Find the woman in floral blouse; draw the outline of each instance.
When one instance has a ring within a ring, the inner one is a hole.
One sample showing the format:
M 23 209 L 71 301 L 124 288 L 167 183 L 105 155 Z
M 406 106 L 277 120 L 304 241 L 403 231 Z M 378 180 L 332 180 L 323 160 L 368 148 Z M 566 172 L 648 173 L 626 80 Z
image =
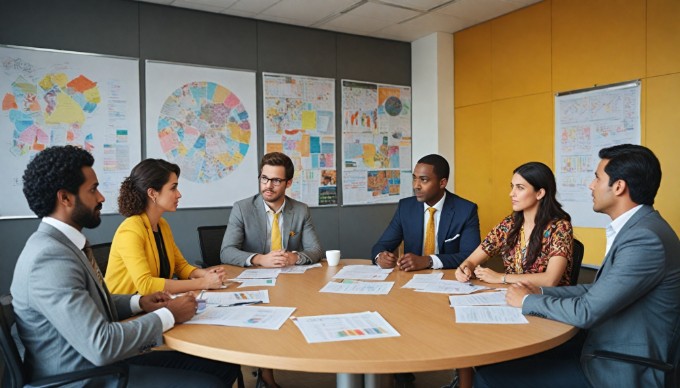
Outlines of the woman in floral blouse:
M 569 285 L 569 275 L 572 267 L 573 233 L 569 215 L 564 211 L 556 198 L 556 185 L 553 173 L 545 164 L 538 162 L 530 162 L 520 166 L 513 171 L 510 194 L 513 212 L 494 227 L 478 247 L 456 270 L 456 278 L 460 281 L 469 281 L 473 276 L 487 283 L 512 283 L 523 280 L 528 281 L 537 286 Z M 480 266 L 491 257 L 498 254 L 502 257 L 506 273 L 500 273 Z
M 528 281 L 537 286 L 570 285 L 569 275 L 572 267 L 573 233 L 569 215 L 562 208 L 556 197 L 556 183 L 552 171 L 545 164 L 538 162 L 530 162 L 520 166 L 513 171 L 510 194 L 513 212 L 493 228 L 473 253 L 456 269 L 456 278 L 460 281 L 467 281 L 474 277 L 488 283 L 512 283 L 520 281 Z M 500 273 L 480 266 L 490 258 L 498 254 L 502 256 L 505 273 Z M 460 388 L 472 387 L 473 369 L 468 367 L 457 370 Z

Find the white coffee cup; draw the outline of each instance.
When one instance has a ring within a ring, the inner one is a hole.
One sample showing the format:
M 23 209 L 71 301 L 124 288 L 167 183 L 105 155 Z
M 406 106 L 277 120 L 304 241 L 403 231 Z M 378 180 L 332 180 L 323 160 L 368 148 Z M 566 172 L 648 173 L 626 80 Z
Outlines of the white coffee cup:
M 340 250 L 330 250 L 326 251 L 326 257 L 328 265 L 329 266 L 336 266 L 338 265 L 340 260 L 341 254 Z

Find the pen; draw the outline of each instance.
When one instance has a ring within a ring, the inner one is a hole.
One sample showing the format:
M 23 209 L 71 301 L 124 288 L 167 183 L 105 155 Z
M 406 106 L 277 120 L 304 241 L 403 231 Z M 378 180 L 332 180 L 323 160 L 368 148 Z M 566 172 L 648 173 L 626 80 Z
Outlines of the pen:
M 229 307 L 242 306 L 256 304 L 262 303 L 262 301 L 260 300 L 248 300 L 250 301 L 245 301 L 237 302 L 226 305 L 219 305 L 216 307 Z

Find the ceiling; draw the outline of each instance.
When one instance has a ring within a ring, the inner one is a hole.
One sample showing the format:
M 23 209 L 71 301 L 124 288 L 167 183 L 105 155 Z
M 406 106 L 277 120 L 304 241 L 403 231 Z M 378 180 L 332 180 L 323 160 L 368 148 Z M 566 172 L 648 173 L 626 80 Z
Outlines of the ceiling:
M 373 37 L 411 42 L 436 32 L 452 33 L 535 3 L 541 0 L 138 0 L 140 1 L 269 21 Z

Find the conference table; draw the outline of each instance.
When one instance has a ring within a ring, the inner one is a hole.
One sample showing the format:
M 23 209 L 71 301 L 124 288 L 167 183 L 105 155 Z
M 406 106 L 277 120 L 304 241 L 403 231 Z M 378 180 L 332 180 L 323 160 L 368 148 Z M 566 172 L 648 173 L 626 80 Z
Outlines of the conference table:
M 268 289 L 271 306 L 296 307 L 293 316 L 297 317 L 372 311 L 376 311 L 400 333 L 400 337 L 309 344 L 292 320 L 287 320 L 279 330 L 271 330 L 205 325 L 178 325 L 164 334 L 167 347 L 189 354 L 230 363 L 282 370 L 323 373 L 337 373 L 337 387 L 379 387 L 381 374 L 433 371 L 484 365 L 532 355 L 560 345 L 575 335 L 578 331 L 574 326 L 527 315 L 528 324 L 470 324 L 456 323 L 454 311 L 450 306 L 447 294 L 425 293 L 401 287 L 416 274 L 425 274 L 440 271 L 426 270 L 414 272 L 393 271 L 385 281 L 394 281 L 394 285 L 388 295 L 356 295 L 325 293 L 318 292 L 344 265 L 370 264 L 370 260 L 342 259 L 339 266 L 330 267 L 322 260 L 322 267 L 309 269 L 303 274 L 279 274 L 274 287 L 237 288 L 233 283 L 225 291 Z M 236 278 L 245 268 L 225 266 L 228 278 Z M 455 280 L 454 270 L 442 270 L 444 279 Z

